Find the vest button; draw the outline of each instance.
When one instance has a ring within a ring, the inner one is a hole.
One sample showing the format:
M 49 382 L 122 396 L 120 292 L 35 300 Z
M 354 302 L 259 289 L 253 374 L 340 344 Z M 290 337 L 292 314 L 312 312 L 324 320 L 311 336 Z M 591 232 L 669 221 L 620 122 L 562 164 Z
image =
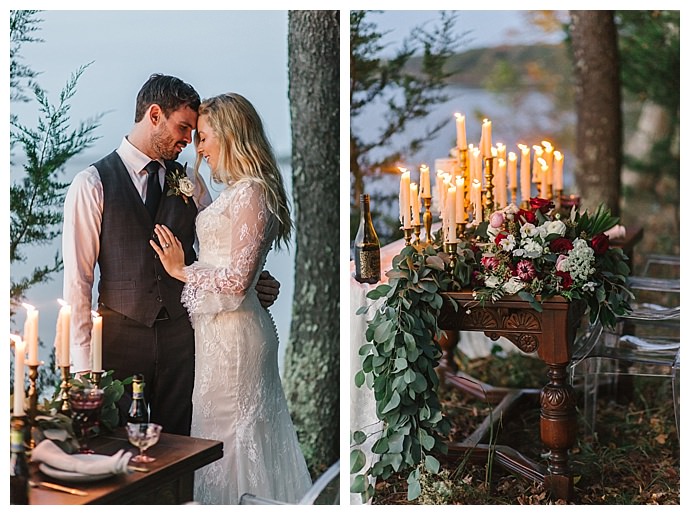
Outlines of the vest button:
M 159 296 L 155 299 L 159 302 L 162 302 L 162 298 Z
M 157 280 L 160 281 L 162 280 L 162 276 L 160 274 L 156 276 Z

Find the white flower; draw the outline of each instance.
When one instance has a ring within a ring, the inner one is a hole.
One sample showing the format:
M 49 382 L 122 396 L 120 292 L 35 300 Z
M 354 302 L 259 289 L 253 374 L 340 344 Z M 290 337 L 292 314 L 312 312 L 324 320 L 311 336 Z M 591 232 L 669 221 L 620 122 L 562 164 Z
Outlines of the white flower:
M 500 245 L 504 251 L 510 252 L 514 249 L 516 241 L 515 242 L 515 237 L 511 234 L 508 235 L 508 236 L 500 241 Z
M 520 229 L 521 237 L 524 238 L 536 236 L 538 234 L 538 230 L 533 224 L 529 223 L 524 223 L 526 224 L 522 225 Z
M 512 277 L 506 284 L 504 284 L 503 288 L 505 292 L 511 295 L 515 294 L 519 291 L 525 286 L 523 282 L 518 278 L 516 277 Z
M 543 247 L 536 241 L 532 239 L 527 239 L 522 241 L 522 246 L 524 250 L 524 256 L 528 258 L 535 258 L 540 257 L 543 253 Z
M 593 292 L 595 290 L 596 284 L 595 282 L 589 281 L 582 286 L 584 292 L 585 291 L 589 291 Z
M 519 209 L 516 205 L 511 203 L 503 209 L 503 211 L 507 217 L 509 215 L 514 215 L 518 213 Z
M 546 229 L 546 234 L 559 234 L 560 236 L 564 236 L 566 231 L 566 225 L 562 221 L 558 220 L 553 220 L 555 221 L 550 221 L 545 223 Z
M 501 232 L 501 228 L 499 227 L 492 227 L 490 224 L 487 228 L 487 234 L 490 238 L 493 241 L 497 235 Z
M 491 288 L 495 288 L 499 286 L 500 284 L 500 280 L 498 277 L 494 276 L 489 276 L 485 279 L 485 283 L 486 287 Z
M 182 177 L 179 182 L 179 189 L 182 194 L 186 196 L 191 196 L 194 192 L 194 185 L 192 181 L 187 177 Z

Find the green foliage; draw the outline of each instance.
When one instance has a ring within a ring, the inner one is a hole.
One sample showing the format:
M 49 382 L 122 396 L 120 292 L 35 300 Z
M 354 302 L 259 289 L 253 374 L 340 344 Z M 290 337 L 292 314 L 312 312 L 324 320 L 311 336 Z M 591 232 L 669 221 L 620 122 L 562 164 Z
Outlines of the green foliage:
M 616 19 L 619 37 L 619 49 L 621 68 L 621 81 L 623 88 L 641 99 L 649 99 L 659 105 L 666 107 L 672 114 L 678 110 L 680 102 L 680 11 L 648 10 L 616 10 Z
M 384 299 L 382 306 L 377 309 L 366 331 L 367 344 L 361 346 L 362 369 L 355 375 L 355 383 L 359 388 L 365 383 L 374 390 L 377 417 L 384 422 L 383 431 L 375 436 L 358 431 L 353 434 L 353 441 L 357 446 L 373 436 L 377 438 L 372 447 L 374 453 L 381 455 L 379 460 L 366 470 L 363 452 L 355 448 L 351 454 L 351 472 L 357 475 L 350 490 L 355 493 L 360 493 L 365 501 L 373 495 L 374 489 L 365 479 L 369 476 L 387 478 L 400 471 L 411 469 L 408 479 L 408 498 L 413 499 L 420 495 L 420 475 L 423 469 L 438 474 L 439 463 L 432 453 L 446 453 L 446 446 L 441 437 L 448 434 L 449 424 L 442 414 L 437 390 L 439 382 L 435 369 L 441 356 L 438 340 L 442 334 L 436 322 L 443 302 L 440 292 L 458 289 L 464 285 L 453 275 L 446 272 L 449 260 L 447 255 L 437 252 L 432 244 L 420 250 L 408 245 L 393 259 L 392 270 L 387 272 L 388 282 L 369 292 L 367 297 L 372 300 Z M 366 314 L 368 307 L 358 310 L 358 315 Z
M 25 80 L 30 86 L 37 73 L 28 66 L 21 63 L 20 51 L 22 44 L 43 41 L 31 34 L 38 30 L 38 26 L 42 20 L 38 19 L 35 15 L 40 11 L 32 10 L 10 10 L 10 100 L 15 101 L 28 102 L 29 98 L 24 94 Z
M 40 116 L 35 129 L 23 124 L 15 116 L 11 121 L 10 142 L 12 146 L 19 145 L 22 149 L 24 156 L 21 174 L 13 168 L 12 172 L 15 177 L 10 187 L 10 264 L 27 262 L 27 247 L 47 244 L 60 234 L 64 196 L 68 183 L 62 182 L 59 178 L 67 161 L 93 144 L 99 138 L 93 134 L 98 125 L 101 115 L 81 123 L 75 130 L 70 127 L 70 101 L 76 92 L 77 82 L 88 65 L 79 68 L 71 77 L 61 92 L 57 105 L 51 104 L 45 91 L 37 84 L 33 84 L 32 90 L 39 107 Z M 10 297 L 15 306 L 23 299 L 25 291 L 34 285 L 47 281 L 50 275 L 62 269 L 62 260 L 57 252 L 51 264 L 35 267 L 28 276 L 11 280 Z

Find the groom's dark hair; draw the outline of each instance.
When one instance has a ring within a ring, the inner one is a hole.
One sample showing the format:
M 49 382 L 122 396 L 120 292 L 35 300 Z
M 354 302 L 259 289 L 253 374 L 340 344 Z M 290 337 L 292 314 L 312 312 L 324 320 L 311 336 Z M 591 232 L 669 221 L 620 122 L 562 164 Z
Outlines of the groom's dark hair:
M 161 74 L 153 74 L 144 84 L 137 95 L 135 113 L 135 123 L 139 122 L 143 117 L 150 105 L 155 104 L 159 105 L 166 117 L 174 111 L 186 106 L 197 112 L 200 105 L 200 96 L 192 86 L 175 77 Z

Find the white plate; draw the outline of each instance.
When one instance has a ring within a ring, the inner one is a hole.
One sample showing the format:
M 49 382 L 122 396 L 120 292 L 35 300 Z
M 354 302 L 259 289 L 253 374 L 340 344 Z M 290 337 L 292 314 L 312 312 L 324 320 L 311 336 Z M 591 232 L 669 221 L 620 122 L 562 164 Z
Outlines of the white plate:
M 71 482 L 91 482 L 96 481 L 110 477 L 114 475 L 114 473 L 93 474 L 85 474 L 77 472 L 60 470 L 53 467 L 45 463 L 39 463 L 39 470 L 45 474 L 53 478 Z M 104 455 L 94 454 L 76 454 L 72 457 L 85 461 L 91 461 L 103 459 Z

